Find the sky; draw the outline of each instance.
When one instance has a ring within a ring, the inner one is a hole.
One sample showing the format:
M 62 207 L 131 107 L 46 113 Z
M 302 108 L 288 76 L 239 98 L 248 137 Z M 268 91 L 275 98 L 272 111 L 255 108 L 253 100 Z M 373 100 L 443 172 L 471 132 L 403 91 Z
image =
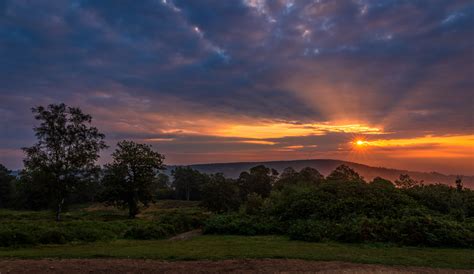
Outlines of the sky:
M 106 141 L 112 147 L 102 153 L 101 163 L 107 162 L 117 141 L 127 139 L 150 144 L 166 157 L 166 164 L 176 164 L 325 158 L 346 160 L 377 166 L 454 174 L 474 175 L 474 2 L 458 0 L 373 0 L 334 1 L 314 0 L 105 0 L 98 1 L 76 0 L 0 0 L 0 162 L 11 169 L 22 168 L 22 148 L 34 144 L 32 107 L 62 102 L 82 109 L 93 116 L 93 124 L 106 134 Z

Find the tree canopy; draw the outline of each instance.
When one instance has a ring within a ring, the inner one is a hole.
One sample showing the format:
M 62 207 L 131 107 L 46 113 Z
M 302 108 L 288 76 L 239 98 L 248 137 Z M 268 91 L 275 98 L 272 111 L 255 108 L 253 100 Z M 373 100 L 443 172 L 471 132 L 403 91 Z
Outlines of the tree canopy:
M 202 205 L 208 209 L 214 212 L 226 212 L 235 210 L 239 208 L 240 204 L 239 192 L 239 188 L 235 180 L 229 179 L 224 177 L 223 173 L 211 174 L 213 175 L 208 176 L 208 180 L 203 184 L 202 189 Z
M 361 177 L 358 173 L 348 166 L 343 164 L 339 166 L 333 171 L 328 175 L 326 179 L 329 181 L 338 182 L 365 182 L 362 176 Z
M 157 176 L 158 172 L 164 168 L 164 156 L 154 151 L 151 146 L 144 144 L 139 144 L 132 141 L 122 141 L 117 144 L 117 148 L 113 154 L 113 162 L 105 166 L 105 172 L 103 181 L 104 191 L 101 198 L 106 203 L 128 208 L 129 212 L 129 218 L 133 218 L 140 212 L 140 203 L 145 206 L 154 201 L 155 193 L 158 185 Z
M 259 165 L 250 169 L 250 172 L 242 172 L 239 177 L 238 182 L 241 189 L 241 195 L 244 200 L 250 193 L 255 193 L 263 197 L 269 197 L 273 184 L 277 180 L 278 172 L 274 169 L 269 168 L 263 165 Z
M 176 193 L 178 199 L 191 200 L 197 200 L 201 199 L 201 187 L 206 180 L 207 180 L 206 175 L 201 173 L 193 168 L 189 167 L 177 166 L 171 173 L 174 178 L 172 184 L 175 189 Z
M 25 168 L 24 173 L 27 176 L 34 176 L 39 173 L 45 174 L 49 177 L 44 194 L 48 194 L 55 208 L 56 214 L 56 219 L 59 221 L 61 217 L 61 212 L 69 194 L 83 182 L 95 175 L 98 170 L 96 165 L 96 161 L 99 157 L 99 151 L 107 147 L 103 139 L 106 137 L 95 127 L 91 126 L 92 116 L 82 113 L 81 109 L 74 107 L 69 107 L 64 104 L 51 104 L 47 108 L 40 106 L 33 108 L 34 118 L 41 123 L 34 129 L 35 135 L 38 141 L 35 145 L 24 149 L 26 156 L 24 163 Z

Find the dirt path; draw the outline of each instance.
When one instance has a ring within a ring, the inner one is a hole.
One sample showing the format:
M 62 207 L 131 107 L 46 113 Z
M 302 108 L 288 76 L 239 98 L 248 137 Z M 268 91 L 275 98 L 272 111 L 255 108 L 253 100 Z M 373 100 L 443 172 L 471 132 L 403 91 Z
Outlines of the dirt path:
M 473 273 L 473 270 L 459 270 L 437 269 L 418 267 L 397 267 L 376 265 L 358 264 L 339 262 L 319 262 L 299 260 L 273 259 L 249 260 L 198 261 L 186 261 L 172 262 L 149 260 L 115 259 L 77 259 L 57 260 L 43 259 L 41 260 L 0 260 L 0 273 L 66 273 L 70 274 L 79 273 L 207 273 L 211 272 L 228 273 L 318 273 L 426 273 Z
M 171 241 L 178 240 L 185 240 L 202 235 L 203 234 L 201 229 L 196 229 L 198 230 L 192 230 L 175 236 L 167 240 L 173 240 Z

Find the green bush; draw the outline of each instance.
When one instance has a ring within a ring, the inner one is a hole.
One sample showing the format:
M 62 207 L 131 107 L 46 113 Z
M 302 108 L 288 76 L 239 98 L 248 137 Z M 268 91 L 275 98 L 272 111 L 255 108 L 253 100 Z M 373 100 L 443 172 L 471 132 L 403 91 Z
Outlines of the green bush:
M 312 220 L 307 221 L 305 220 L 298 220 L 293 224 L 289 227 L 288 234 L 291 239 L 296 240 L 300 240 L 314 242 L 319 242 L 323 240 L 327 235 L 326 230 L 328 227 L 320 222 Z
M 30 245 L 35 243 L 35 241 L 34 237 L 30 234 L 21 231 L 5 230 L 0 230 L 0 246 L 4 247 L 17 246 L 21 246 Z
M 426 216 L 408 216 L 393 222 L 393 226 L 395 231 L 394 235 L 400 243 L 407 245 L 445 246 L 454 246 L 465 247 L 474 246 L 474 231 L 468 225 L 464 226 L 462 223 L 445 218 Z
M 257 215 L 261 213 L 263 207 L 264 201 L 264 199 L 259 195 L 255 193 L 251 193 L 247 196 L 247 200 L 241 205 L 240 210 L 240 211 L 250 215 Z
M 38 242 L 42 244 L 65 244 L 69 238 L 67 234 L 63 231 L 55 229 L 50 229 L 52 230 L 47 230 L 40 234 L 38 238 Z
M 474 246 L 474 234 L 472 228 L 465 226 L 458 222 L 439 217 L 423 216 L 409 216 L 398 219 L 392 219 L 388 218 L 380 219 L 371 219 L 364 217 L 360 217 L 349 219 L 339 222 L 328 222 L 313 220 L 299 220 L 293 223 L 289 228 L 287 232 L 291 239 L 318 242 L 324 240 L 329 240 L 352 243 L 369 242 L 390 242 L 404 245 L 427 246 L 441 246 L 464 247 L 470 247 Z
M 160 201 L 157 205 L 158 210 L 145 212 L 143 219 L 127 219 L 123 211 L 106 209 L 94 210 L 83 210 L 88 205 L 82 205 L 69 212 L 63 214 L 63 221 L 59 222 L 52 221 L 54 215 L 49 211 L 26 211 L 0 210 L 0 246 L 9 247 L 45 244 L 62 244 L 76 242 L 93 242 L 127 238 L 132 239 L 160 239 L 202 227 L 209 214 L 204 212 L 198 206 L 199 202 L 173 201 Z
M 160 223 L 169 225 L 173 227 L 176 233 L 180 233 L 188 231 L 194 229 L 200 228 L 204 225 L 204 221 L 209 217 L 201 213 L 189 214 L 178 212 L 172 212 L 174 213 L 164 214 L 158 217 L 158 222 Z
M 386 223 L 380 220 L 363 217 L 356 217 L 354 218 L 346 219 L 338 223 L 334 224 L 334 227 L 332 235 L 332 239 L 337 241 L 344 242 L 352 243 L 371 242 L 378 242 L 383 241 L 390 240 L 390 236 L 391 232 L 390 225 L 386 226 Z
M 168 225 L 158 224 L 144 224 L 142 225 L 135 226 L 126 231 L 124 237 L 128 239 L 148 240 L 157 239 L 161 239 L 173 234 L 174 230 L 172 226 Z
M 474 223 L 471 219 L 474 198 L 472 190 L 464 190 L 460 191 L 444 185 L 421 186 L 405 189 L 398 189 L 388 182 L 366 184 L 362 182 L 335 182 L 327 181 L 313 186 L 291 185 L 284 186 L 277 191 L 273 191 L 269 198 L 265 200 L 262 212 L 268 218 L 280 220 L 278 224 L 285 234 L 296 240 L 315 241 L 330 240 L 344 242 L 389 242 L 407 245 L 442 246 L 453 246 L 466 247 L 473 246 Z M 224 218 L 213 223 L 213 229 L 218 233 L 242 233 L 239 229 L 238 221 Z M 243 216 L 243 220 L 250 217 Z
M 206 223 L 204 227 L 204 233 L 209 234 L 225 234 L 248 235 L 261 235 L 278 234 L 282 233 L 281 226 L 277 221 L 272 218 L 261 216 L 254 216 L 235 214 L 228 214 L 224 215 L 216 215 L 210 218 Z

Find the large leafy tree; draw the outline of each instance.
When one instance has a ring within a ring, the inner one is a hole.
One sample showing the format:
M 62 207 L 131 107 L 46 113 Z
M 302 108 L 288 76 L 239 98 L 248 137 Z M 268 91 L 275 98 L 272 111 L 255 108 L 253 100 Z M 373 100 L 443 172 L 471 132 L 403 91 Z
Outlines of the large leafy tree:
M 139 144 L 132 141 L 122 141 L 117 144 L 117 148 L 113 154 L 113 162 L 105 166 L 105 170 L 103 182 L 104 191 L 101 198 L 107 203 L 120 207 L 128 208 L 129 214 L 129 218 L 133 218 L 140 212 L 140 204 L 147 206 L 152 202 L 154 202 L 154 198 L 158 185 L 157 175 L 160 170 L 164 169 L 164 156 L 157 152 L 153 151 L 151 146 L 144 144 Z
M 393 183 L 389 180 L 380 177 L 376 177 L 369 183 L 373 186 L 380 187 L 391 188 L 395 187 Z
M 16 184 L 16 193 L 15 206 L 22 209 L 35 210 L 46 209 L 49 207 L 55 208 L 55 200 L 50 198 L 54 195 L 51 185 L 55 178 L 51 172 L 41 171 L 43 170 L 36 170 L 24 171 L 20 173 L 20 177 Z
M 13 199 L 13 185 L 12 183 L 14 179 L 14 178 L 15 177 L 10 175 L 11 171 L 9 170 L 1 164 L 0 165 L 0 208 L 10 206 Z
M 214 212 L 226 212 L 236 210 L 240 205 L 239 188 L 235 180 L 230 179 L 223 177 L 225 176 L 221 173 L 209 175 L 209 180 L 203 184 L 202 189 L 202 205 L 208 209 Z
M 171 185 L 170 177 L 163 173 L 158 174 L 156 181 L 157 183 L 156 199 L 174 199 L 175 197 L 175 192 Z
M 201 197 L 201 186 L 209 179 L 206 175 L 190 167 L 178 166 L 171 172 L 174 179 L 172 184 L 175 189 L 176 193 L 178 199 L 191 200 L 199 200 Z
M 312 185 L 319 184 L 323 182 L 324 180 L 324 176 L 317 170 L 311 167 L 304 167 L 299 173 L 299 180 L 305 183 Z
M 32 109 L 35 119 L 41 123 L 34 129 L 35 135 L 39 141 L 33 146 L 28 148 L 23 148 L 26 155 L 24 162 L 25 170 L 25 174 L 46 174 L 50 178 L 45 187 L 44 193 L 50 195 L 50 200 L 55 208 L 57 222 L 61 219 L 61 213 L 66 202 L 69 194 L 74 192 L 84 181 L 89 181 L 91 177 L 97 174 L 98 168 L 95 161 L 99 158 L 99 151 L 107 147 L 103 139 L 106 137 L 95 127 L 91 126 L 92 117 L 84 113 L 78 107 L 69 107 L 64 104 L 52 104 L 47 107 L 39 106 Z
M 286 167 L 283 171 L 274 185 L 274 189 L 280 190 L 287 186 L 295 185 L 299 185 L 314 186 L 324 182 L 324 176 L 317 170 L 313 168 L 309 167 L 302 168 L 300 172 L 295 171 L 292 167 Z
M 274 185 L 274 189 L 279 190 L 283 189 L 286 186 L 293 185 L 297 184 L 299 178 L 299 174 L 295 169 L 291 167 L 288 167 L 283 170 L 278 179 L 275 183 Z
M 395 185 L 400 188 L 411 188 L 418 185 L 422 184 L 422 181 L 420 182 L 412 178 L 407 174 L 400 174 L 399 179 L 395 180 Z
M 338 166 L 334 171 L 332 171 L 330 175 L 328 175 L 326 179 L 329 181 L 336 182 L 361 182 L 361 183 L 365 182 L 362 176 L 361 176 L 354 170 L 348 166 L 343 164 L 343 165 Z
M 240 187 L 241 193 L 242 198 L 245 200 L 250 193 L 255 193 L 259 195 L 264 198 L 268 197 L 272 189 L 273 185 L 278 177 L 278 172 L 274 169 L 269 168 L 263 165 L 259 165 L 250 169 L 250 172 L 242 172 L 239 177 L 238 182 Z

